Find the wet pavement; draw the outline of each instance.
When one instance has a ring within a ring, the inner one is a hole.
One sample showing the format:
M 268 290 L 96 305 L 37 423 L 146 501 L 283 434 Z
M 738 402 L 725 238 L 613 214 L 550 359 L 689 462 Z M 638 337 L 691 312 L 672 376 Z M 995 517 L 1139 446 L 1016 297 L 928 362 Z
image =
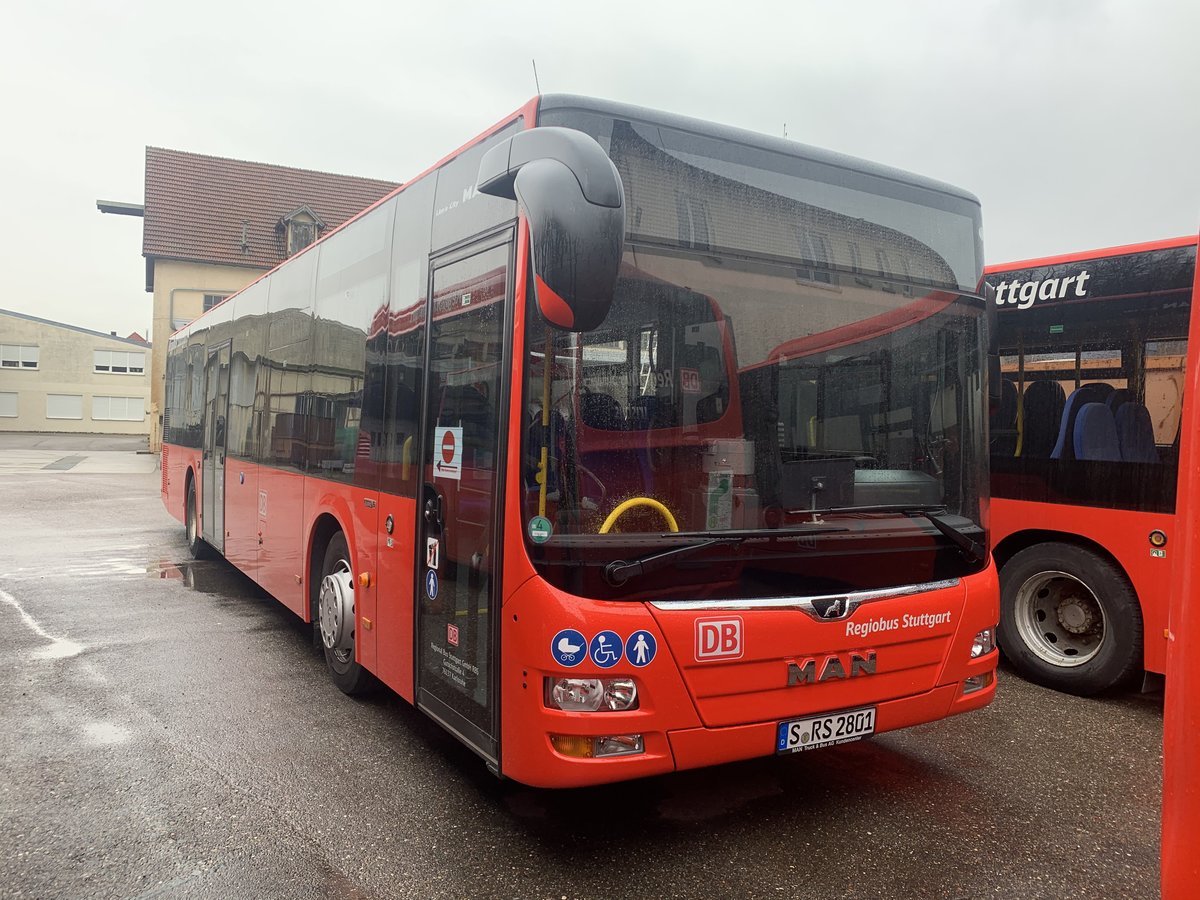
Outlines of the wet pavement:
M 9 432 L 0 432 L 0 474 L 19 474 L 47 471 L 69 472 L 76 474 L 144 473 L 155 471 L 159 463 L 158 455 L 149 453 L 147 436 Z
M 1162 697 L 1132 693 L 1082 701 L 1029 685 L 1005 672 L 998 701 L 981 712 L 841 747 L 587 790 L 547 792 L 495 780 L 476 757 L 394 695 L 351 701 L 330 684 L 307 628 L 223 561 L 187 562 L 182 527 L 161 508 L 156 475 L 0 470 L 0 897 L 334 897 L 535 897 L 1036 898 L 1157 896 Z

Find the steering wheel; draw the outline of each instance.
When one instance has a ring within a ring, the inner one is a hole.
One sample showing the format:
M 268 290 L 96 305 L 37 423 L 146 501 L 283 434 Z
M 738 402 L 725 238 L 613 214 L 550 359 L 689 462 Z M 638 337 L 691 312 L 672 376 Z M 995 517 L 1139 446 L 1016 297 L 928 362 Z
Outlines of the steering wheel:
M 618 505 L 609 515 L 600 528 L 598 533 L 605 534 L 609 532 L 620 516 L 630 509 L 640 506 L 648 506 L 656 510 L 663 516 L 672 532 L 678 532 L 679 530 L 676 520 L 668 508 L 659 501 L 646 497 L 636 497 L 627 500 Z

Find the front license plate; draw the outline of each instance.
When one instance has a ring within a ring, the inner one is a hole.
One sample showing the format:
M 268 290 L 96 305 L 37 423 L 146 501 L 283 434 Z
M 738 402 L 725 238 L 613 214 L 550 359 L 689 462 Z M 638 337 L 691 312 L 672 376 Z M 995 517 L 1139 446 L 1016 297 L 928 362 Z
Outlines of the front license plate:
M 790 753 L 820 748 L 854 741 L 874 733 L 876 708 L 865 708 L 803 719 L 782 722 L 777 726 L 777 753 Z

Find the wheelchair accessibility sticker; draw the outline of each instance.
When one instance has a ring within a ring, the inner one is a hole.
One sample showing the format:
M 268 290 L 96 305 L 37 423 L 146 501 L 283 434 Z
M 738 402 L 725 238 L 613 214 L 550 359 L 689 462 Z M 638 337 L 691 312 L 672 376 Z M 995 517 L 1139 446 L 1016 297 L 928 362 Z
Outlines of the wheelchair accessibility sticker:
M 602 668 L 610 668 L 614 666 L 621 660 L 623 652 L 623 641 L 615 632 L 606 630 L 598 633 L 589 644 L 589 654 L 594 664 Z

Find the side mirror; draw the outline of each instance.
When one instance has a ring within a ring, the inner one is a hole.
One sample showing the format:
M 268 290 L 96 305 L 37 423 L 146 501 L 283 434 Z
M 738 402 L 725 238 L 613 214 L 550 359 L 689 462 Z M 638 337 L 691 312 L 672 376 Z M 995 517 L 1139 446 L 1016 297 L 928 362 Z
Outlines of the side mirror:
M 1003 378 L 999 353 L 998 314 L 995 287 L 984 281 L 982 294 L 986 309 L 985 314 L 985 323 L 987 331 L 987 371 L 989 411 L 998 410 L 1003 398 Z
M 597 328 L 604 320 L 611 305 L 622 255 L 625 227 L 622 180 L 611 160 L 593 138 L 573 129 L 546 126 L 520 132 L 488 151 L 481 160 L 477 188 L 482 193 L 517 200 L 525 211 L 531 234 L 533 288 L 540 313 L 552 325 L 566 331 L 587 331 Z

